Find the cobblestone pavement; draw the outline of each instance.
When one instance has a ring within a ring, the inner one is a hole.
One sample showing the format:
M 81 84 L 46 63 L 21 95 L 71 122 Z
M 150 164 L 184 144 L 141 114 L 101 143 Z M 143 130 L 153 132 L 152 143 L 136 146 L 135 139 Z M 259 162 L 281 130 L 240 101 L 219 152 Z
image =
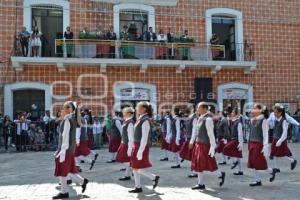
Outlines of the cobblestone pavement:
M 258 188 L 250 188 L 248 184 L 253 180 L 252 173 L 249 169 L 245 169 L 245 176 L 235 177 L 229 165 L 220 167 L 220 169 L 226 171 L 227 177 L 224 187 L 220 188 L 217 184 L 217 179 L 214 175 L 208 173 L 205 177 L 207 191 L 202 192 L 190 190 L 190 187 L 196 184 L 197 179 L 191 179 L 187 178 L 189 171 L 189 162 L 184 162 L 181 169 L 169 169 L 173 162 L 160 162 L 161 151 L 157 148 L 151 148 L 151 158 L 153 167 L 149 170 L 161 176 L 161 180 L 157 189 L 153 191 L 149 180 L 142 178 L 142 183 L 144 186 L 144 193 L 140 194 L 129 194 L 128 192 L 134 185 L 133 179 L 127 182 L 119 182 L 118 178 L 124 174 L 120 172 L 121 164 L 109 164 L 105 163 L 109 156 L 105 149 L 98 151 L 100 156 L 93 170 L 89 171 L 88 166 L 83 164 L 84 172 L 81 174 L 91 180 L 84 195 L 81 194 L 80 187 L 74 185 L 70 193 L 70 199 L 89 199 L 112 200 L 129 200 L 133 199 L 150 200 L 184 200 L 188 199 L 203 200 L 214 200 L 218 199 L 235 200 L 266 200 L 270 199 L 275 200 L 300 200 L 300 165 L 293 171 L 290 170 L 290 165 L 288 159 L 281 159 L 279 164 L 281 169 L 281 172 L 273 183 L 268 182 L 269 174 L 261 172 L 263 182 L 263 186 Z M 0 153 L 0 200 L 6 199 L 17 200 L 21 199 L 36 200 L 50 199 L 59 192 L 58 180 L 53 176 L 54 168 L 54 163 L 53 152 L 28 152 L 24 153 Z M 290 148 L 300 162 L 300 144 L 290 144 Z M 246 168 L 247 155 L 244 155 L 243 163 L 243 167 Z M 247 153 L 245 144 L 243 151 Z

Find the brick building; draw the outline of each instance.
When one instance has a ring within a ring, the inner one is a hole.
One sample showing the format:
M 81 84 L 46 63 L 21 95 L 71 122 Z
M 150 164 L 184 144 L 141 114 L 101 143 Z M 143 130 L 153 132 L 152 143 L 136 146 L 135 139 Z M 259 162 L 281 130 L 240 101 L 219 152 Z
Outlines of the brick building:
M 283 102 L 293 110 L 300 106 L 300 72 L 300 2 L 296 0 L 266 0 L 262 1 L 250 0 L 162 0 L 68 0 L 0 0 L 0 52 L 1 64 L 0 111 L 12 116 L 18 111 L 32 111 L 37 105 L 37 113 L 54 107 L 67 99 L 74 99 L 91 108 L 96 113 L 111 110 L 113 106 L 119 108 L 125 103 L 135 103 L 141 100 L 151 101 L 157 112 L 162 108 L 186 102 L 194 103 L 200 100 L 207 100 L 218 103 L 219 110 L 230 104 L 239 106 L 242 110 L 247 103 L 260 102 L 270 106 L 276 102 Z M 135 41 L 121 41 L 120 37 L 123 25 L 134 25 L 139 35 L 151 27 L 157 33 L 162 29 L 164 33 L 170 32 L 181 36 L 186 29 L 193 42 L 186 45 L 179 42 L 168 43 Z M 41 49 L 42 57 L 21 57 L 16 37 L 24 25 L 29 31 L 36 25 L 48 41 Z M 97 27 L 107 31 L 111 26 L 117 36 L 117 40 L 109 42 L 110 48 L 113 47 L 113 57 L 105 56 L 97 57 L 97 49 L 103 47 L 101 40 L 78 39 L 80 31 L 84 28 L 93 32 Z M 61 37 L 67 26 L 71 27 L 75 38 L 71 57 L 66 58 L 66 45 L 59 46 Z M 134 56 L 128 58 L 123 56 L 124 46 L 134 48 Z M 218 35 L 219 41 L 215 46 L 209 43 L 214 33 Z M 161 58 L 158 52 L 162 50 L 166 54 Z M 181 57 L 184 50 L 187 50 L 187 57 Z

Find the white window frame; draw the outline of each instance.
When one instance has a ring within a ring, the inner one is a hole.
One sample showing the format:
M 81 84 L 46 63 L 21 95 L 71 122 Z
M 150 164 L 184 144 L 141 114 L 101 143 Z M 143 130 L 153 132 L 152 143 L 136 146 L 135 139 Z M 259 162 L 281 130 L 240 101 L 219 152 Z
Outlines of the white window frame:
M 228 89 L 239 89 L 246 90 L 247 93 L 246 98 L 245 106 L 253 104 L 253 86 L 251 85 L 246 84 L 237 82 L 232 82 L 230 83 L 226 83 L 218 86 L 217 89 L 217 104 L 219 107 L 219 111 L 223 111 L 223 100 L 224 100 L 223 96 L 224 91 Z
M 121 103 L 122 99 L 121 94 L 121 90 L 129 88 L 135 89 L 133 88 L 139 88 L 149 90 L 150 104 L 152 105 L 154 114 L 155 113 L 157 113 L 157 89 L 155 85 L 139 82 L 132 82 L 128 81 L 122 82 L 122 81 L 116 83 L 113 88 L 114 94 L 114 109 L 116 110 L 120 110 L 121 108 Z
M 9 115 L 11 118 L 12 120 L 13 116 L 13 92 L 18 90 L 33 89 L 41 90 L 45 91 L 45 110 L 51 110 L 52 103 L 51 90 L 51 86 L 47 84 L 36 82 L 18 82 L 14 83 L 5 85 L 4 90 L 4 111 L 5 115 Z
M 35 6 L 39 5 L 40 6 L 47 5 L 51 5 L 58 6 L 62 7 L 63 11 L 63 30 L 61 31 L 65 31 L 68 26 L 70 26 L 70 2 L 66 0 L 50 0 L 52 1 L 46 0 L 24 0 L 24 3 L 23 8 L 24 6 L 23 15 L 23 25 L 28 29 L 26 30 L 30 32 L 32 28 L 32 7 Z
M 122 4 L 114 5 L 113 10 L 114 15 L 113 18 L 113 23 L 114 31 L 119 39 L 120 31 L 120 12 L 126 10 L 143 11 L 147 13 L 148 17 L 148 27 L 152 27 L 152 28 L 155 33 L 155 8 L 152 6 L 143 4 L 131 3 L 126 3 Z
M 242 44 L 244 44 L 243 29 L 243 15 L 241 11 L 236 10 L 228 8 L 214 8 L 206 10 L 205 18 L 206 20 L 206 42 L 209 44 L 212 37 L 212 19 L 214 15 L 221 15 L 231 17 L 235 19 L 235 41 L 238 45 L 239 44 L 236 48 L 236 60 L 239 61 L 244 61 L 244 55 L 243 53 L 244 49 Z

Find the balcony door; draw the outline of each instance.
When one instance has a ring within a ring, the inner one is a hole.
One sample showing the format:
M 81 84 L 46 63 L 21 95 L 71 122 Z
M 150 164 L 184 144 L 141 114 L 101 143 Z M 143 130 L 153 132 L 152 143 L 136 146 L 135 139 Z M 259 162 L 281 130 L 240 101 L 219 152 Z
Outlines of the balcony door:
M 42 46 L 41 53 L 42 57 L 51 57 L 55 56 L 55 39 L 61 39 L 63 36 L 63 8 L 59 6 L 47 5 L 43 5 L 41 6 L 33 6 L 32 9 L 32 27 L 33 27 L 37 26 L 39 30 L 42 34 L 43 35 L 42 40 Z M 62 55 L 62 49 L 57 49 L 57 51 L 58 55 Z

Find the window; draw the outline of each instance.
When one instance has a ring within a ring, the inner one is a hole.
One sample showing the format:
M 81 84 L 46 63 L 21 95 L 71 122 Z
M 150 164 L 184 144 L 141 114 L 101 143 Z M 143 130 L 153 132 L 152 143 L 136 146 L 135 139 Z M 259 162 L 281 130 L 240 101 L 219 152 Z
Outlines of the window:
M 134 24 L 137 30 L 137 34 L 142 33 L 147 30 L 148 27 L 152 27 L 154 32 L 155 30 L 155 10 L 153 6 L 146 5 L 142 4 L 130 3 L 126 3 L 122 4 L 119 4 L 114 6 L 113 10 L 114 14 L 113 23 L 114 21 L 114 31 L 117 35 L 118 37 L 120 36 L 120 32 L 122 29 L 124 25 L 131 26 L 128 23 Z
M 225 54 L 224 59 L 229 60 L 244 61 L 243 49 L 243 45 L 244 41 L 243 36 L 243 16 L 240 11 L 227 8 L 214 8 L 206 10 L 206 35 L 207 43 L 209 43 L 214 33 L 219 37 L 219 44 L 225 46 Z

